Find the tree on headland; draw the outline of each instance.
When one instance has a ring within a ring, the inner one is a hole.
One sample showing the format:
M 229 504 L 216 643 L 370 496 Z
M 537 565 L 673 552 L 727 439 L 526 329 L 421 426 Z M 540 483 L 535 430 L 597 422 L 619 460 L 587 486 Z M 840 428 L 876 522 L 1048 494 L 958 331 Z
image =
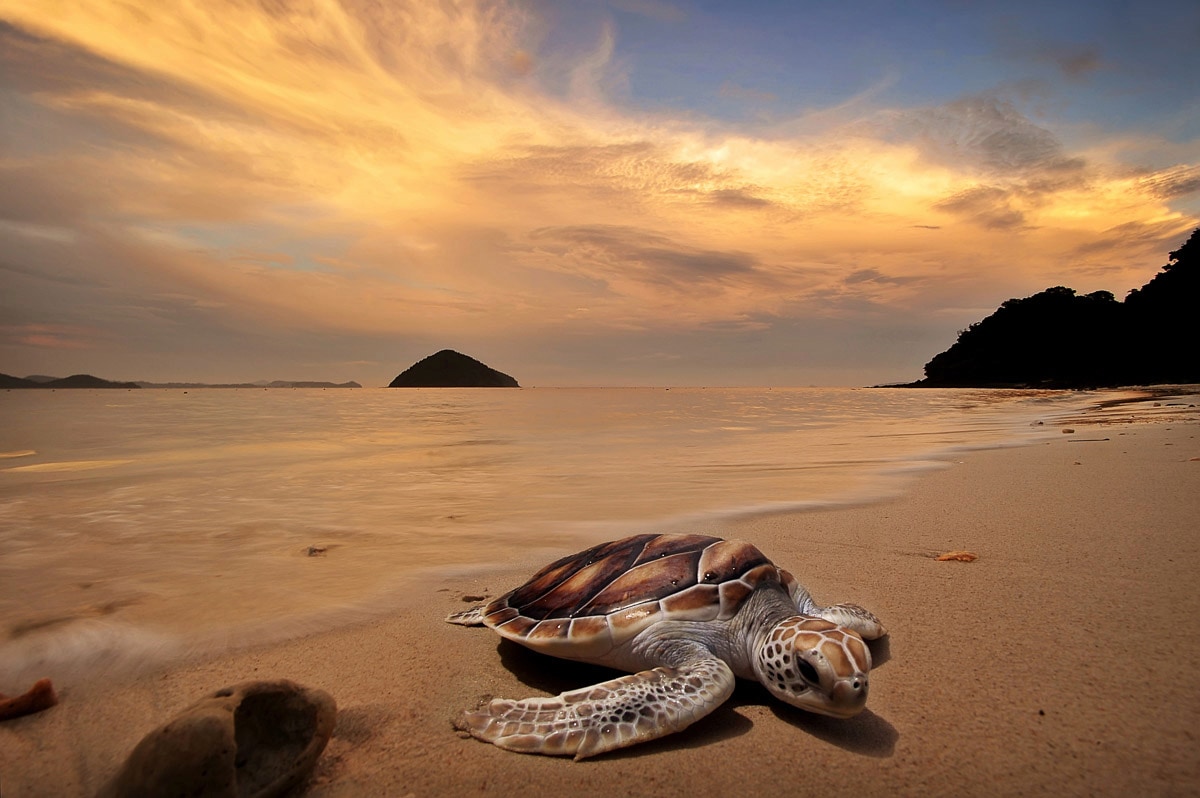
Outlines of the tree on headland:
M 1200 228 L 1180 249 L 1170 253 L 1170 261 L 1146 286 L 1132 291 L 1122 303 L 1109 292 L 1100 291 L 1081 296 L 1072 289 L 1058 286 L 1023 299 L 1010 299 L 991 315 L 961 331 L 955 344 L 925 364 L 925 379 L 915 385 L 950 387 L 1020 386 L 1078 388 L 1156 383 L 1200 381 L 1200 358 L 1186 328 L 1200 300 Z
M 1133 372 L 1146 372 L 1134 382 L 1192 382 L 1200 380 L 1196 343 L 1196 319 L 1200 304 L 1200 229 L 1196 229 L 1180 249 L 1170 253 L 1170 262 L 1142 288 L 1132 290 L 1125 300 L 1130 330 L 1137 337 L 1138 343 Z

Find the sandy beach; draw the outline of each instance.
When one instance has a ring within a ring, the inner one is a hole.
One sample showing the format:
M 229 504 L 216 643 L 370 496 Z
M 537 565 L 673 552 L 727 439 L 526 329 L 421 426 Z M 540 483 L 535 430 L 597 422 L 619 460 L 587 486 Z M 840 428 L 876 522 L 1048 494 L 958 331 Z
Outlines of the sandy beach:
M 684 733 L 589 761 L 518 755 L 458 735 L 450 721 L 487 694 L 514 698 L 553 693 L 598 681 L 610 672 L 547 659 L 500 641 L 491 631 L 447 625 L 444 616 L 468 606 L 462 596 L 497 594 L 520 583 L 541 561 L 514 562 L 482 577 L 447 579 L 387 619 L 205 661 L 180 664 L 107 685 L 58 683 L 61 704 L 45 712 L 0 724 L 0 792 L 4 797 L 92 795 L 144 734 L 204 693 L 248 679 L 285 678 L 329 691 L 339 703 L 337 728 L 304 793 L 310 796 L 427 796 L 565 794 L 723 796 L 771 792 L 825 795 L 1200 795 L 1200 591 L 1195 580 L 1200 570 L 1200 417 L 1194 408 L 1152 423 L 1078 424 L 1046 444 L 966 453 L 945 468 L 916 478 L 908 490 L 891 501 L 838 510 L 763 517 L 698 531 L 748 539 L 805 583 L 820 602 L 856 601 L 876 611 L 891 633 L 873 647 L 876 663 L 867 710 L 852 720 L 823 719 L 779 704 L 756 684 L 741 683 L 729 703 Z M 935 554 L 965 549 L 979 555 L 975 562 L 937 562 Z

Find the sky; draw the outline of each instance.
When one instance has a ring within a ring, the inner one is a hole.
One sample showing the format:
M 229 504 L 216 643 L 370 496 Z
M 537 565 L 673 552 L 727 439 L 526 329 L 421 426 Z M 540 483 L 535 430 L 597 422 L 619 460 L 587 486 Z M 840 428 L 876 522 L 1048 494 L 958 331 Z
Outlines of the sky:
M 671 385 L 864 385 L 919 379 L 925 362 L 1007 299 L 1058 286 L 1123 295 L 1148 281 L 1200 223 L 1200 9 L 1194 0 L 855 3 L 677 0 L 0 0 L 0 372 L 17 375 L 90 373 L 111 379 L 164 381 L 347 380 L 382 386 L 414 361 L 443 348 L 457 349 L 534 386 Z

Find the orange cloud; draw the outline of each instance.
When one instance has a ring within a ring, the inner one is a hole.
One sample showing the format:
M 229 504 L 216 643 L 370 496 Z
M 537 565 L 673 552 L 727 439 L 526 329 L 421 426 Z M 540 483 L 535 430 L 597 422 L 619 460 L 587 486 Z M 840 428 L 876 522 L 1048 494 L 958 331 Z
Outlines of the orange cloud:
M 8 343 L 47 349 L 58 349 L 79 350 L 95 348 L 96 339 L 103 336 L 96 330 L 65 325 L 34 324 L 0 326 L 0 334 Z

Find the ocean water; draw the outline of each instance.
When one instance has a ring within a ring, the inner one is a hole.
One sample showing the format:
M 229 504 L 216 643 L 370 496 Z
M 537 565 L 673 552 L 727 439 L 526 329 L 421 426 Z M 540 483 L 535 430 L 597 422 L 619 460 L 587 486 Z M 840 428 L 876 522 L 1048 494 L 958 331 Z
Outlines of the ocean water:
M 811 388 L 807 389 L 605 389 L 437 390 L 359 389 L 11 391 L 0 395 L 0 686 L 47 673 L 93 674 L 196 651 L 291 636 L 395 609 L 431 576 L 556 555 L 597 541 L 642 531 L 681 530 L 748 513 L 796 511 L 871 501 L 901 490 L 913 473 L 941 464 L 957 450 L 1021 443 L 1058 432 L 1051 422 L 1115 396 L 1068 392 Z

